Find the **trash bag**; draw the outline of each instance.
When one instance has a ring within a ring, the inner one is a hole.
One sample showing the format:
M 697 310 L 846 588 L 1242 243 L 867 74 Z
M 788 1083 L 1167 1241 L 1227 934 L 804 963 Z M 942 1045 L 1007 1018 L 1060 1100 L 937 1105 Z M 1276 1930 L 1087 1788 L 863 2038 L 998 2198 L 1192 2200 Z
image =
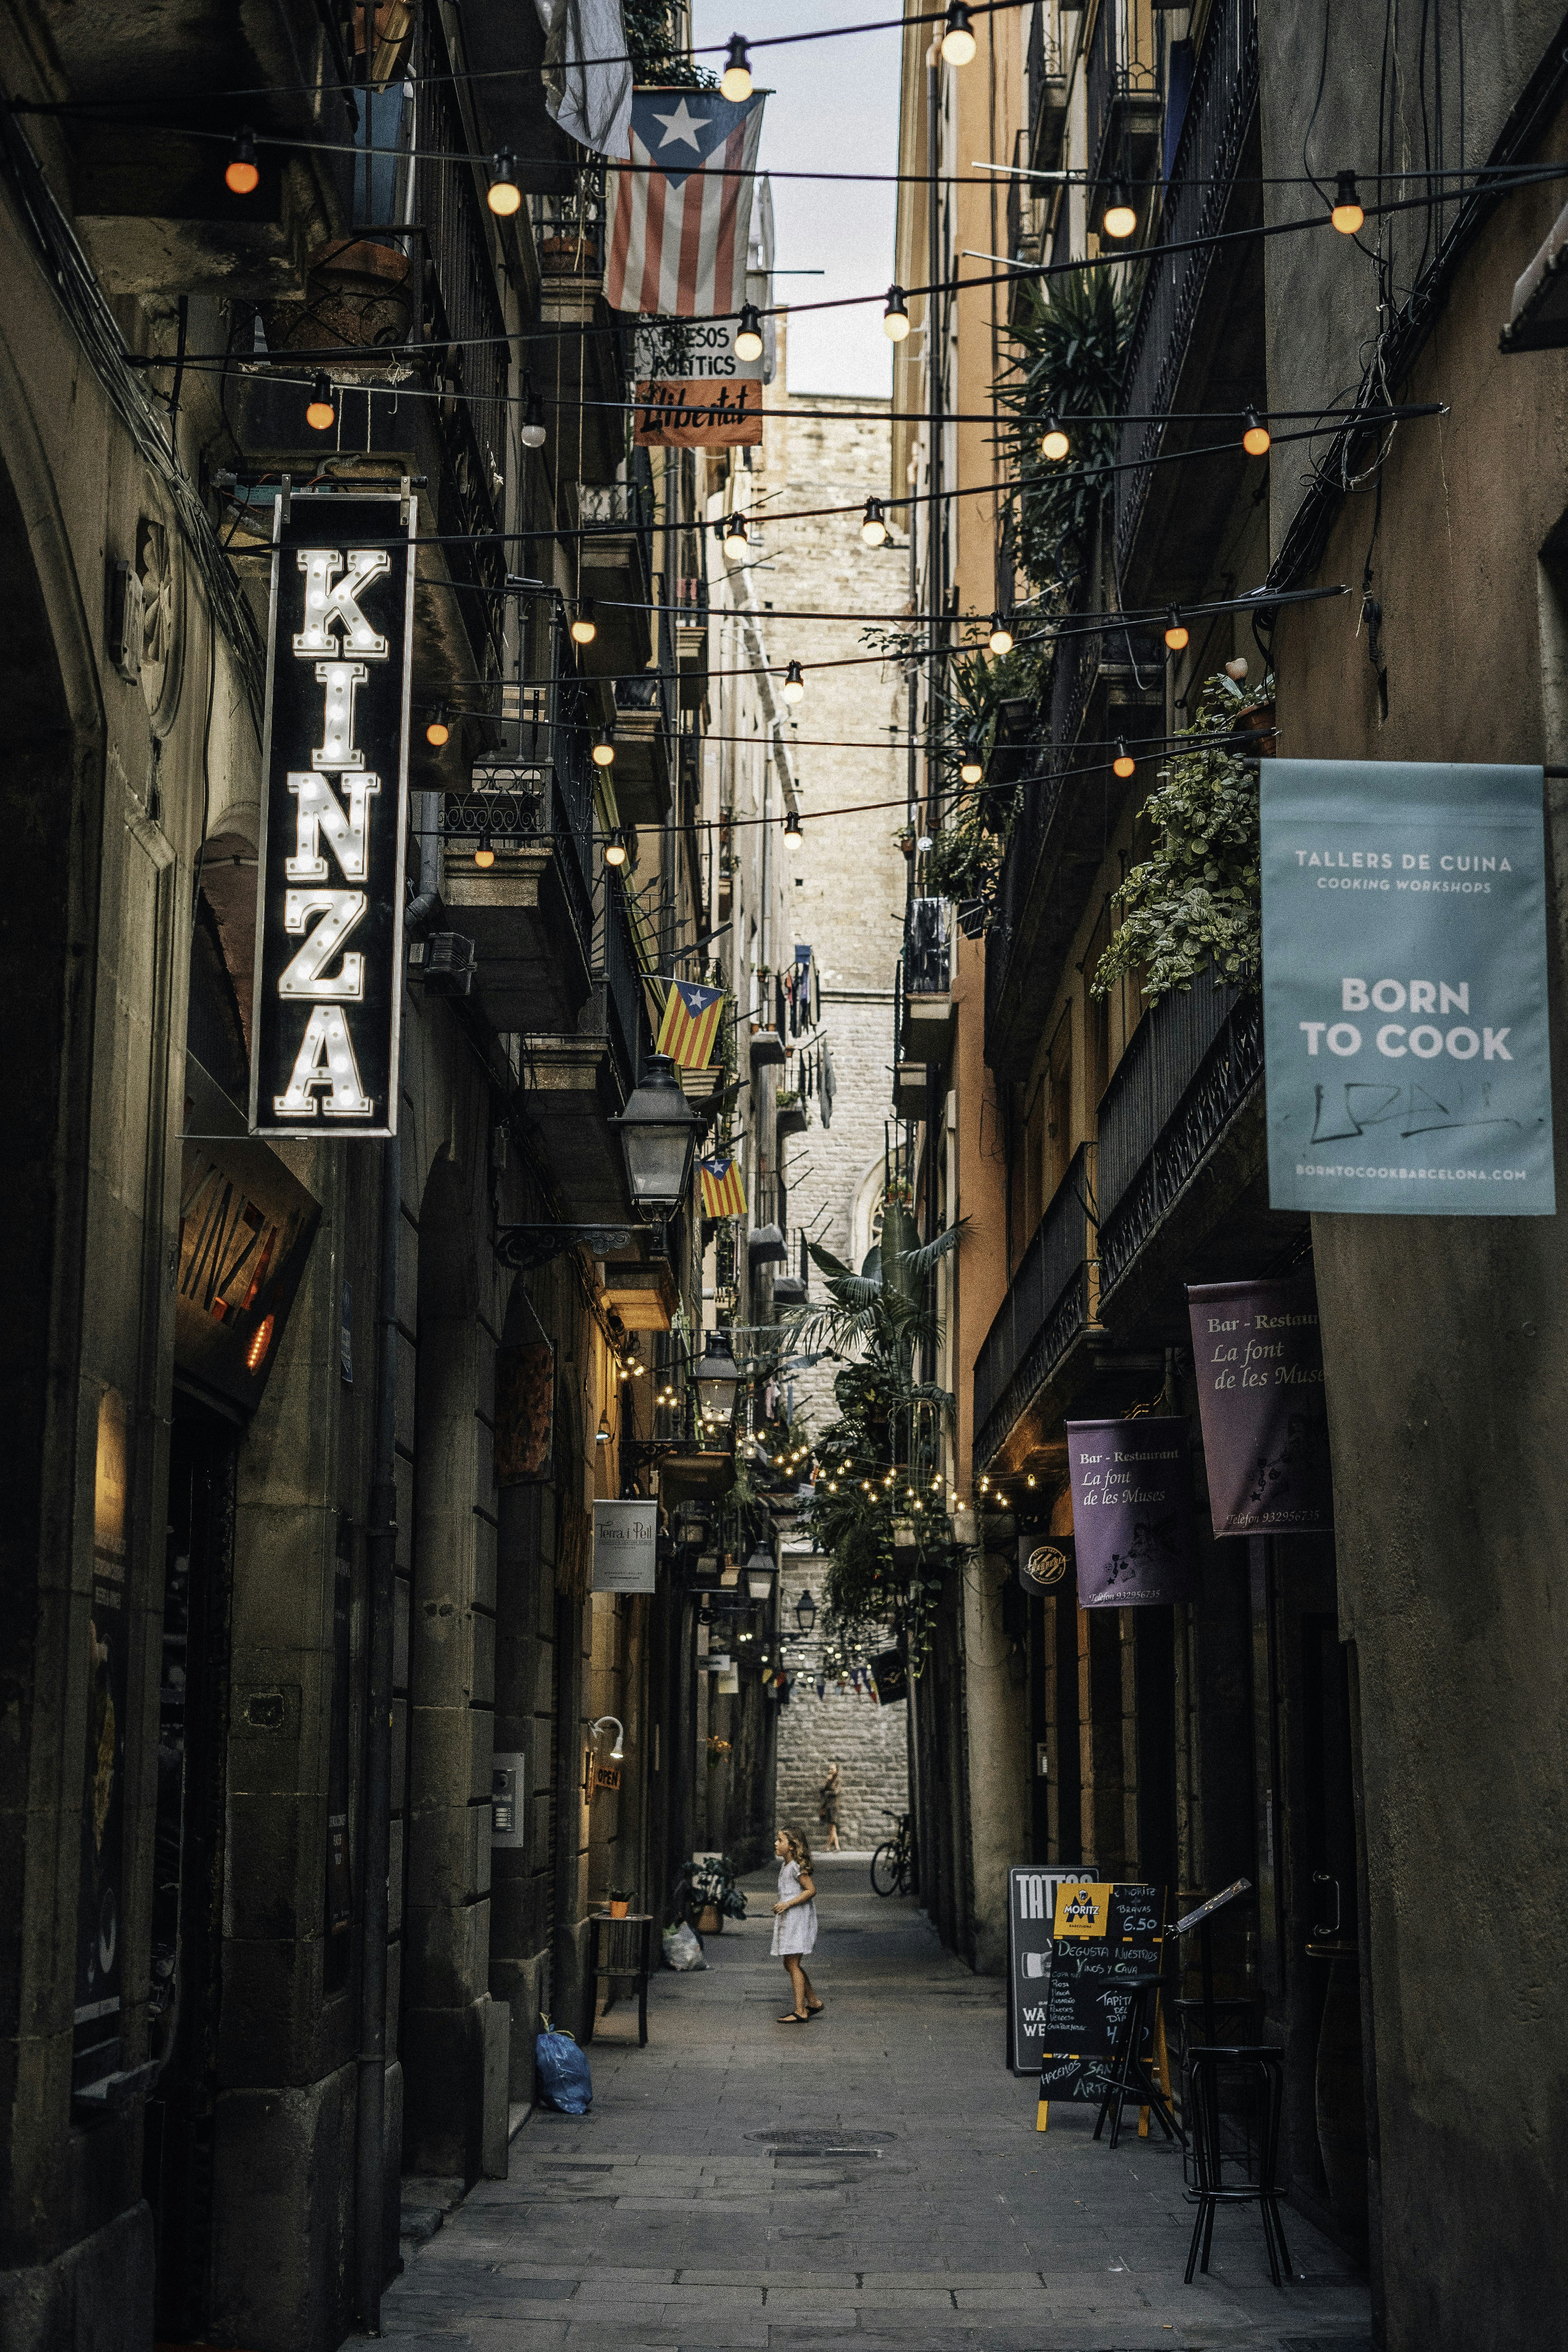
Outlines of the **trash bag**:
M 536 2038 L 537 2088 L 542 2105 L 567 2115 L 584 2115 L 591 2105 L 593 2093 L 590 2069 L 586 2056 L 569 2033 L 552 2029 L 547 2017 L 542 2020 L 543 2029 Z
M 697 1935 L 689 1924 L 683 1922 L 662 1931 L 662 1947 L 665 1964 L 674 1970 L 682 1972 L 703 1969 L 708 1966 L 702 1956 L 702 1946 Z

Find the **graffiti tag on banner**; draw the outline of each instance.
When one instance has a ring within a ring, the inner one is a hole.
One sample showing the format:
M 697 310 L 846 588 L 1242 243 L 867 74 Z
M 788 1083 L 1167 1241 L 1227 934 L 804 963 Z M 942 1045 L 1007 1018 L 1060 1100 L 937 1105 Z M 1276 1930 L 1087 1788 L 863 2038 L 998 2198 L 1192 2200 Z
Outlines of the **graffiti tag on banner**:
M 761 387 L 748 383 L 713 384 L 699 381 L 639 383 L 633 438 L 637 446 L 721 448 L 762 444 Z

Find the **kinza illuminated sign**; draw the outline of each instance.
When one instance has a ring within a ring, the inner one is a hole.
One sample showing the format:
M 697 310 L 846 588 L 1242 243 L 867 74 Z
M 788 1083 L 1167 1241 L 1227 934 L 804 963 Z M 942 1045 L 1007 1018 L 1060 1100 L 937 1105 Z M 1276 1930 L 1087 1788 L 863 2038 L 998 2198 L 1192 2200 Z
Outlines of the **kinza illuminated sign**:
M 308 492 L 279 500 L 274 534 L 252 1052 L 251 1130 L 300 1137 L 391 1135 L 396 1125 L 408 713 L 413 611 L 415 513 L 396 495 Z

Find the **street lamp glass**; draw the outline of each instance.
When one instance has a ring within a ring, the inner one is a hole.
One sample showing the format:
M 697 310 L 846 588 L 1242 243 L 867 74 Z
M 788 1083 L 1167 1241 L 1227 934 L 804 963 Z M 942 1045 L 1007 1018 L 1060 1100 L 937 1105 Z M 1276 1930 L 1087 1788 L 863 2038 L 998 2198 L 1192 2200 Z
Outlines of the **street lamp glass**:
M 678 1082 L 668 1056 L 651 1056 L 647 1074 L 634 1091 L 621 1118 L 612 1122 L 619 1133 L 630 1194 L 637 1207 L 658 1212 L 670 1212 L 685 1202 L 700 1120 Z
M 740 1383 L 740 1372 L 732 1359 L 724 1333 L 717 1332 L 709 1337 L 703 1356 L 697 1364 L 694 1376 L 700 1410 L 705 1416 L 727 1430 L 732 1421 Z
M 817 1608 L 809 1589 L 805 1588 L 795 1602 L 795 1614 L 802 1633 L 809 1634 L 814 1627 L 817 1613 Z

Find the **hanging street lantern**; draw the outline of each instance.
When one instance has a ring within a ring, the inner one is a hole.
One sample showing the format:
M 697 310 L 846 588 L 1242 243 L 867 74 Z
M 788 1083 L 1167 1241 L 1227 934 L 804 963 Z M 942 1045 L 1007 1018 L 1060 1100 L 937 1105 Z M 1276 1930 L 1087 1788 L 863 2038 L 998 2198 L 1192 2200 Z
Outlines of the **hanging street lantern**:
M 817 1607 L 808 1588 L 803 1590 L 795 1604 L 795 1615 L 801 1633 L 809 1636 L 814 1627 L 817 1614 Z
M 766 1601 L 771 1598 L 774 1563 L 772 1554 L 759 1543 L 746 1563 L 746 1570 L 749 1596 L 752 1601 Z
M 609 1122 L 619 1133 L 631 1197 L 636 1207 L 665 1216 L 681 1206 L 688 1194 L 700 1119 L 674 1076 L 672 1061 L 666 1055 L 650 1056 L 647 1073 L 632 1094 L 622 1115 Z
M 723 1331 L 717 1331 L 709 1336 L 703 1355 L 696 1366 L 694 1375 L 700 1407 L 704 1422 L 727 1433 L 732 1423 L 741 1379 Z

